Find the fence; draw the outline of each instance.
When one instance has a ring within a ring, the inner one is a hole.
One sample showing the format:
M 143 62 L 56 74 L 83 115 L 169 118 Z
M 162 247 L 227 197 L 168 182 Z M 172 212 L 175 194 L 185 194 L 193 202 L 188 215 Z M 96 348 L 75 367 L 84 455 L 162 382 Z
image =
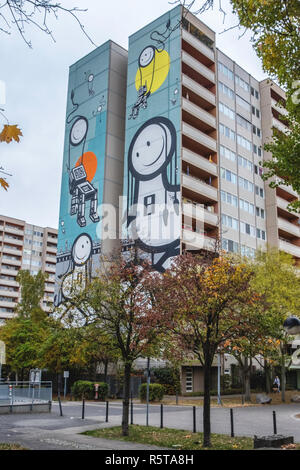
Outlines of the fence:
M 39 404 L 48 403 L 52 401 L 52 382 L 42 382 L 37 383 L 27 382 L 10 382 L 0 383 L 0 405 L 10 405 L 35 404 Z

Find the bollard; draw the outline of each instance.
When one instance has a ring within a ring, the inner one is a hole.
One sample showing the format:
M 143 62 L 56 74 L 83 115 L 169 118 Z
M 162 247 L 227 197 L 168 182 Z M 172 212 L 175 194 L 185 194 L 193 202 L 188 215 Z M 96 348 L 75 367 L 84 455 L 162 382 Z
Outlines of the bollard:
M 82 419 L 86 418 L 85 417 L 85 400 L 83 396 L 82 401 Z
M 110 402 L 106 401 L 106 422 L 108 422 L 108 417 L 109 407 L 109 403 Z
M 178 392 L 176 392 L 176 405 L 178 405 Z
M 230 411 L 230 415 L 231 427 L 231 437 L 234 437 L 234 427 L 233 414 L 233 410 L 231 407 Z
M 133 425 L 133 397 L 131 392 L 131 425 Z
M 58 399 L 60 411 L 60 416 L 63 416 L 62 407 L 60 396 L 61 395 L 58 395 Z
M 160 427 L 162 430 L 163 426 L 163 404 L 161 404 L 160 407 Z
M 196 433 L 196 406 L 193 406 L 193 433 Z
M 276 411 L 273 411 L 273 427 L 274 435 L 278 434 L 277 433 L 277 428 L 276 415 Z

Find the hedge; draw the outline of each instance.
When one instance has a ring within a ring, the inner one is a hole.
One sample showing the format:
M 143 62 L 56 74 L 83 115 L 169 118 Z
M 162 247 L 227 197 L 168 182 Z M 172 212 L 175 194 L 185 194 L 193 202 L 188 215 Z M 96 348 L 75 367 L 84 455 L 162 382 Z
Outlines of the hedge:
M 88 399 L 95 399 L 95 382 L 86 381 L 82 380 L 77 380 L 71 388 L 73 397 L 76 399 L 81 399 L 83 398 Z M 109 388 L 107 383 L 103 382 L 98 382 L 99 387 L 98 388 L 98 400 L 105 400 L 108 395 Z
M 149 401 L 160 401 L 163 399 L 164 393 L 164 388 L 162 385 L 154 383 L 155 384 L 149 384 Z M 141 401 L 146 401 L 147 397 L 147 384 L 145 383 L 141 385 L 139 390 L 140 398 Z

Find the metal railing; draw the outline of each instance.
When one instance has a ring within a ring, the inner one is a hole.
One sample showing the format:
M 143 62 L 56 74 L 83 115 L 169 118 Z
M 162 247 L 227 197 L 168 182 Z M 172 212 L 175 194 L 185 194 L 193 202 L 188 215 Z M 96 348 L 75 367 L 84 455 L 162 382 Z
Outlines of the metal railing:
M 44 381 L 35 383 L 31 382 L 17 381 L 19 382 L 0 382 L 0 405 L 10 405 L 33 404 L 38 404 L 47 403 L 52 400 L 52 382 L 48 381 Z

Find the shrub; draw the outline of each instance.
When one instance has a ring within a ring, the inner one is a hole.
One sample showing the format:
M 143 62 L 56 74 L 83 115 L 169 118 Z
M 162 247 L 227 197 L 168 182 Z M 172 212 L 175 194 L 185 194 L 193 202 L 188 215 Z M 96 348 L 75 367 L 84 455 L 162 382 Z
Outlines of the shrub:
M 72 394 L 73 395 L 75 399 L 79 399 L 83 398 L 88 399 L 92 399 L 94 396 L 94 387 L 93 382 L 81 380 L 79 380 L 75 382 L 71 388 Z
M 74 383 L 72 387 L 71 386 L 72 394 L 75 399 L 83 399 L 81 398 L 90 399 L 94 399 L 95 395 L 95 383 L 90 381 L 79 380 Z M 98 399 L 101 400 L 105 400 L 108 394 L 108 384 L 104 382 L 98 382 L 99 387 L 98 388 Z
M 149 384 L 149 401 L 160 401 L 163 399 L 164 393 L 164 387 L 160 384 L 153 383 L 155 384 Z M 140 386 L 139 395 L 140 393 L 140 400 L 142 401 L 146 401 L 147 395 L 147 384 L 145 383 Z
M 157 383 L 163 385 L 165 394 L 170 395 L 174 395 L 177 393 L 181 394 L 180 374 L 178 369 L 174 367 L 161 367 L 153 369 L 153 374 Z

